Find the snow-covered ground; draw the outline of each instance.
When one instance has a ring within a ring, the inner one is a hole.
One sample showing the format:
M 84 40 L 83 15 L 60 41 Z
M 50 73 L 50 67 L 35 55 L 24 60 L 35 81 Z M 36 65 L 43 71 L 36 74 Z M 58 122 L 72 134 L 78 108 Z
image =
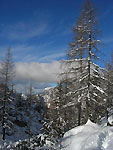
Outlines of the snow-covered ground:
M 54 149 L 59 150 L 113 150 L 113 127 L 111 126 L 101 126 L 91 122 L 89 119 L 88 122 L 84 125 L 76 127 L 65 133 L 63 139 L 62 137 L 61 143 L 54 148 Z M 13 146 L 17 145 L 18 143 L 19 142 L 14 142 L 8 141 L 2 142 L 4 141 L 0 140 L 0 150 L 8 150 Z M 33 148 L 33 150 L 36 150 L 40 149 L 38 146 L 38 143 L 34 143 L 32 138 L 31 137 L 31 147 L 33 147 L 32 145 L 35 145 L 35 149 Z M 50 145 L 46 145 L 46 146 L 41 149 L 48 150 L 49 149 L 48 146 Z M 33 138 L 35 139 L 35 142 L 37 137 L 37 136 Z M 27 142 L 27 139 L 26 140 Z
M 65 133 L 65 134 L 62 140 L 61 144 L 62 150 L 113 150 L 113 127 L 102 127 L 98 125 L 93 123 L 89 120 L 88 121 L 85 125 L 77 127 L 76 127 Z

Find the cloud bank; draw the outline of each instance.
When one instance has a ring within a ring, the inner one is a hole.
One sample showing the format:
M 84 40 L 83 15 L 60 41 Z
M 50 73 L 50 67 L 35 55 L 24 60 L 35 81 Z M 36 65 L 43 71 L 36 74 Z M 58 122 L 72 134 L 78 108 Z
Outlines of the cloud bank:
M 16 75 L 15 80 L 20 81 L 28 81 L 30 80 L 34 82 L 35 80 L 35 82 L 44 83 L 44 82 L 47 83 L 54 83 L 58 81 L 58 75 L 61 71 L 61 63 L 58 61 L 54 61 L 50 63 L 43 63 L 33 62 L 29 63 L 23 62 L 16 63 Z

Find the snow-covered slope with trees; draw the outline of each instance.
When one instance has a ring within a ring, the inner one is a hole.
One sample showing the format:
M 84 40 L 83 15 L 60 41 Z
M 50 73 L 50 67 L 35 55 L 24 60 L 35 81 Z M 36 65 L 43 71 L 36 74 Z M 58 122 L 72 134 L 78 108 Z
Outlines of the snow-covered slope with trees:
M 15 94 L 13 97 L 13 103 L 9 103 L 8 106 L 8 119 L 10 124 L 10 128 L 6 128 L 6 140 L 8 140 L 14 142 L 15 142 L 19 140 L 23 140 L 32 136 L 37 135 L 40 133 L 40 129 L 42 126 L 41 122 L 43 119 L 43 107 L 40 98 L 33 98 L 33 95 L 32 97 L 32 101 L 31 103 L 28 99 L 28 95 L 26 99 L 25 96 L 24 96 L 20 94 Z M 1 128 L 2 130 L 2 126 L 0 124 L 0 133 L 2 136 Z
M 99 38 L 100 34 L 97 24 L 98 24 L 97 12 L 91 0 L 87 0 L 84 4 L 79 16 L 77 18 L 76 23 L 73 28 L 73 39 L 69 45 L 69 49 L 67 52 L 67 56 L 63 62 L 62 67 L 62 72 L 59 71 L 59 81 L 56 87 L 50 88 L 46 88 L 44 92 L 39 94 L 35 93 L 34 95 L 34 89 L 32 81 L 32 77 L 29 82 L 31 84 L 28 88 L 28 94 L 25 87 L 25 94 L 17 93 L 14 89 L 15 82 L 12 80 L 15 75 L 15 71 L 14 66 L 9 48 L 7 52 L 6 57 L 0 65 L 0 134 L 0 150 L 15 150 L 40 150 L 84 150 L 113 150 L 113 126 L 112 128 L 113 122 L 112 118 L 113 112 L 113 56 L 112 59 L 112 63 L 109 62 L 105 68 L 103 68 L 99 65 L 101 60 L 100 57 L 101 52 L 100 47 L 101 41 L 97 39 Z M 97 125 L 96 123 L 100 124 L 104 122 L 104 126 Z M 40 86 L 40 80 L 39 82 L 39 88 Z

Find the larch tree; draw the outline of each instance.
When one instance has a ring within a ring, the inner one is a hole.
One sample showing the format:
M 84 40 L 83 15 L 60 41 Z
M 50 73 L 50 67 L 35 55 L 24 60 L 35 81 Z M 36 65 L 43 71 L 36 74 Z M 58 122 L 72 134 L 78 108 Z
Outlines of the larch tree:
M 0 74 L 1 82 L 1 91 L 2 89 L 1 96 L 1 100 L 2 108 L 1 106 L 2 110 L 1 108 L 2 113 L 1 116 L 2 114 L 1 118 L 2 128 L 3 140 L 5 140 L 6 136 L 6 129 L 10 128 L 10 125 L 8 124 L 12 124 L 10 120 L 8 118 L 8 113 L 9 109 L 8 106 L 9 102 L 10 102 L 14 99 L 11 96 L 10 88 L 10 84 L 15 73 L 14 70 L 14 64 L 12 60 L 12 57 L 10 48 L 8 48 L 5 59 L 1 64 Z
M 107 120 L 109 117 L 113 112 L 112 113 L 113 106 L 113 88 L 112 90 L 113 84 L 113 61 L 112 64 L 108 63 L 106 65 L 106 71 L 104 71 L 104 73 L 106 80 L 106 91 L 107 95 L 106 106 L 106 116 Z M 108 124 L 109 126 L 109 123 Z
M 93 5 L 91 1 L 92 0 L 87 0 L 83 7 L 83 8 L 78 19 L 74 28 L 73 27 L 74 35 L 73 42 L 70 43 L 70 48 L 68 52 L 69 60 L 64 61 L 67 65 L 67 69 L 68 68 L 67 72 L 70 77 L 70 81 L 72 84 L 71 86 L 73 90 L 69 92 L 70 96 L 74 95 L 76 105 L 78 105 L 78 125 L 80 125 L 81 121 L 80 122 L 81 116 L 81 106 L 83 110 L 84 107 L 85 109 L 85 122 L 87 122 L 88 118 L 92 116 L 92 111 L 90 108 L 95 104 L 101 105 L 102 102 L 104 104 L 106 100 L 106 96 L 107 96 L 104 90 L 101 85 L 98 81 L 100 80 L 102 81 L 104 80 L 103 73 L 103 69 L 98 65 L 94 63 L 100 58 L 97 55 L 98 50 L 99 52 L 98 45 L 101 41 L 97 39 L 99 34 L 99 30 L 97 28 L 97 24 L 98 24 L 96 16 L 96 10 Z
M 27 100 L 27 104 L 26 102 L 27 108 L 26 110 L 28 115 L 27 124 L 27 128 L 26 132 L 28 135 L 29 136 L 28 141 L 28 147 L 30 147 L 31 143 L 30 139 L 33 135 L 31 129 L 31 124 L 32 114 L 31 116 L 32 112 L 31 114 L 33 100 L 33 90 L 32 83 L 30 83 L 30 85 L 28 89 Z
M 55 121 L 57 133 L 58 134 L 57 137 L 59 138 L 63 137 L 64 133 L 66 132 L 67 124 L 67 120 L 69 120 L 69 118 L 66 119 L 67 115 L 66 114 L 66 99 L 65 94 L 67 89 L 66 85 L 67 87 L 66 83 L 67 85 L 66 81 L 67 83 L 66 78 L 65 80 L 59 81 L 58 85 L 57 86 L 56 98 L 54 99 L 55 105 L 55 109 L 57 117 L 56 121 Z

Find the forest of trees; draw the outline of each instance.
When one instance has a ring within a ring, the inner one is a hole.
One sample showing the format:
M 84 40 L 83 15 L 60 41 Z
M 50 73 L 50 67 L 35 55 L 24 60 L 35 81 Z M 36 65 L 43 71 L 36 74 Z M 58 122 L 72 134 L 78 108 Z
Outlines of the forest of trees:
M 79 16 L 73 28 L 73 35 L 72 42 L 69 43 L 69 48 L 67 52 L 67 58 L 62 63 L 63 72 L 59 76 L 60 80 L 58 84 L 51 93 L 51 107 L 48 107 L 47 101 L 45 103 L 43 97 L 44 93 L 40 94 L 37 100 L 32 90 L 32 84 L 30 85 L 26 100 L 21 98 L 21 94 L 15 92 L 11 87 L 13 84 L 12 80 L 15 75 L 15 69 L 11 54 L 11 50 L 9 47 L 6 54 L 5 60 L 2 61 L 0 68 L 0 127 L 1 131 L 0 131 L 3 140 L 7 140 L 7 136 L 13 135 L 14 133 L 15 124 L 26 128 L 26 133 L 28 136 L 27 141 L 23 140 L 19 142 L 14 146 L 12 144 L 12 149 L 25 150 L 30 150 L 39 147 L 43 150 L 47 149 L 55 150 L 55 145 L 59 144 L 64 134 L 72 128 L 86 123 L 89 119 L 94 122 L 101 124 L 103 118 L 107 118 L 112 114 L 113 104 L 113 88 L 112 90 L 113 82 L 113 52 L 112 55 L 112 62 L 105 62 L 100 58 L 100 54 L 103 55 L 99 48 L 102 42 L 99 40 L 100 32 L 98 28 L 98 24 L 97 11 L 93 4 L 91 0 L 87 0 L 84 4 Z M 34 116 L 32 115 L 35 114 L 35 116 L 40 123 L 40 127 L 39 132 L 35 133 L 31 130 L 32 125 L 31 121 Z M 105 69 L 98 65 L 103 63 L 105 64 Z M 24 111 L 24 115 L 20 113 Z M 109 125 L 109 123 L 106 124 Z

